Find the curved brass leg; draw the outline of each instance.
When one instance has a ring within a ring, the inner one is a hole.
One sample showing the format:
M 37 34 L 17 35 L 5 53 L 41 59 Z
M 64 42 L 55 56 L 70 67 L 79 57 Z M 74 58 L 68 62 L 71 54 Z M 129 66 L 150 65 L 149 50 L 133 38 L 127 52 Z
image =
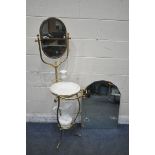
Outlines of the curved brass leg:
M 81 111 L 81 105 L 80 100 L 78 96 L 78 95 L 77 93 L 77 98 L 79 105 L 78 113 L 77 114 L 75 120 L 76 121 L 77 118 Z M 81 137 L 82 136 L 81 133 L 76 133 L 75 136 Z M 74 123 L 75 123 L 76 122 L 74 122 Z
M 62 135 L 63 129 L 62 131 L 61 125 L 59 121 L 59 117 L 60 107 L 60 97 L 58 95 L 57 100 L 58 104 L 57 111 L 57 122 L 60 129 L 60 138 L 56 148 L 59 149 L 62 139 Z M 61 114 L 61 113 L 60 112 L 60 114 Z
M 58 100 L 56 101 L 58 101 L 57 114 L 57 122 L 60 129 L 61 127 L 61 125 L 59 121 L 59 117 L 60 107 L 60 97 L 58 95 Z
M 78 111 L 74 120 L 72 123 L 73 124 L 74 124 L 80 112 L 81 108 L 80 101 L 78 97 L 78 94 L 76 94 L 78 102 L 79 107 L 78 110 Z
M 60 131 L 60 138 L 56 148 L 59 149 L 60 145 L 61 145 L 62 139 L 63 130 L 61 128 Z
M 57 111 L 57 122 L 60 129 L 60 138 L 56 148 L 59 149 L 62 139 L 63 128 L 62 128 L 60 123 L 59 120 L 59 112 L 61 116 L 60 109 L 60 96 L 58 96 L 57 99 L 58 104 Z M 78 103 L 79 108 L 78 106 L 78 111 L 71 125 L 71 127 L 74 125 L 77 118 L 80 113 L 81 109 L 81 105 L 80 100 L 78 96 L 78 94 L 76 94 Z M 77 134 L 75 135 L 81 137 L 81 134 Z

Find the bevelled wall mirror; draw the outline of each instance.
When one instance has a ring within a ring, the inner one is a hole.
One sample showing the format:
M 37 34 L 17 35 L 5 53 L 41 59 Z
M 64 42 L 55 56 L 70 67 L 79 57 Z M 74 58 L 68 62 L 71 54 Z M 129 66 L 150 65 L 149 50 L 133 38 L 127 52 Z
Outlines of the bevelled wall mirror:
M 96 81 L 90 84 L 86 89 L 87 93 L 87 97 L 82 99 L 82 125 L 84 128 L 91 129 L 114 128 L 116 128 L 118 124 L 119 107 L 120 103 L 120 97 L 121 95 L 119 89 L 112 83 L 108 81 L 100 80 L 102 81 Z

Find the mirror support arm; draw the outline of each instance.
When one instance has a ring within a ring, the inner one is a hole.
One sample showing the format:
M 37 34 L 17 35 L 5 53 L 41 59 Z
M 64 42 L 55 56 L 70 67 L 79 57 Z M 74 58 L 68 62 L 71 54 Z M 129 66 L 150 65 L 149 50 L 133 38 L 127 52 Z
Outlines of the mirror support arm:
M 47 62 L 43 59 L 41 49 L 40 38 L 38 33 L 37 38 L 38 39 L 34 41 L 38 42 L 39 47 L 40 57 L 43 63 L 47 64 L 53 67 L 54 67 L 54 65 Z
M 37 36 L 37 40 L 36 38 L 35 42 L 38 42 L 39 47 L 40 57 L 43 63 L 44 63 L 53 67 L 54 67 L 55 71 L 55 78 L 57 83 L 58 81 L 58 68 L 61 64 L 67 60 L 69 53 L 69 39 L 72 39 L 70 38 L 69 37 L 69 33 L 66 34 L 67 38 L 66 36 L 67 51 L 67 54 L 63 61 L 61 61 L 58 65 L 57 63 L 53 64 L 46 62 L 43 58 L 42 54 L 41 45 L 40 41 L 41 41 L 39 34 Z
M 66 39 L 67 51 L 67 53 L 66 58 L 62 61 L 61 61 L 59 65 L 60 65 L 68 59 L 69 51 L 69 39 L 72 39 L 69 37 L 69 33 L 66 33 L 67 38 Z
M 67 42 L 67 54 L 66 58 L 57 65 L 54 65 L 47 62 L 43 59 L 41 50 L 41 46 L 40 41 L 41 41 L 38 33 L 37 38 L 38 39 L 34 41 L 37 42 L 38 42 L 39 47 L 40 57 L 43 63 L 47 64 L 53 67 L 57 66 L 57 67 L 61 65 L 61 64 L 67 60 L 69 53 L 69 39 L 72 39 L 69 37 L 69 33 L 67 33 L 66 44 Z

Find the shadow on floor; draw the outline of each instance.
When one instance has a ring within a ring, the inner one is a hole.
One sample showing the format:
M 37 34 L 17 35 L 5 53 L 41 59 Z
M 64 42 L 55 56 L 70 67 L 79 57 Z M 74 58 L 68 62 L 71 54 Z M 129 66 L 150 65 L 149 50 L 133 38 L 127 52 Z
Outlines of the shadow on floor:
M 64 132 L 61 146 L 60 147 L 57 151 L 56 146 L 59 139 L 59 131 L 56 124 L 54 123 L 27 123 L 27 127 L 26 135 L 27 139 L 26 144 L 27 144 L 26 149 L 27 152 L 26 155 L 128 155 L 129 153 L 129 126 L 127 125 L 119 125 L 118 128 L 112 129 L 82 129 L 79 127 L 77 127 L 71 130 L 67 131 Z M 83 137 L 78 137 L 74 135 L 77 133 L 81 133 Z

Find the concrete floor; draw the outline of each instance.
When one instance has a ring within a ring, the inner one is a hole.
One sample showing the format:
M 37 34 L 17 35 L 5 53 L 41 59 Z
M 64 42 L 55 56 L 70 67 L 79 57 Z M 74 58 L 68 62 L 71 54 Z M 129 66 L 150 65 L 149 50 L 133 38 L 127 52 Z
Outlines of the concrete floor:
M 82 129 L 79 127 L 73 128 L 72 130 L 66 131 L 63 133 L 63 137 L 61 146 L 60 147 L 57 151 L 56 146 L 59 139 L 59 131 L 56 124 L 54 123 L 27 123 L 27 151 L 26 155 L 128 155 L 129 153 L 129 126 L 127 125 L 119 125 L 118 128 L 110 129 Z M 81 133 L 82 136 L 80 137 L 75 136 L 76 133 Z

